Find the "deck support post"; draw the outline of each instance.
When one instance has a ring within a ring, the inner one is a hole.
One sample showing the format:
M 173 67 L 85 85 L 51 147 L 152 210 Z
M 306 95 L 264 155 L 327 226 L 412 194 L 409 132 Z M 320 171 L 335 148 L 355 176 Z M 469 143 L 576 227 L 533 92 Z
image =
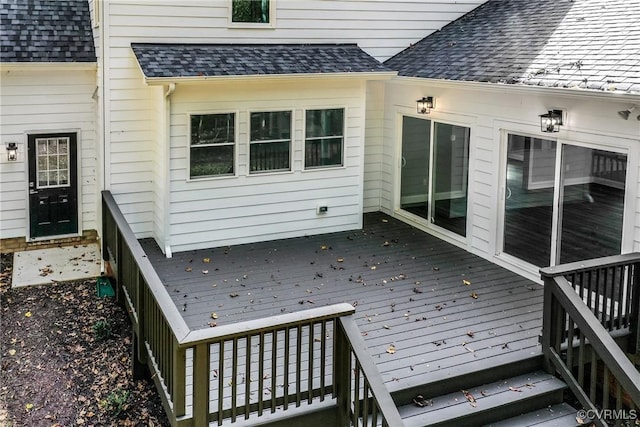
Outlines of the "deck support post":
M 133 326 L 132 328 L 131 361 L 132 375 L 135 380 L 138 380 L 149 377 L 149 370 L 146 364 L 140 360 L 140 348 L 138 344 L 140 339 Z
M 193 427 L 205 427 L 209 425 L 209 395 L 210 355 L 208 343 L 196 344 L 193 353 Z

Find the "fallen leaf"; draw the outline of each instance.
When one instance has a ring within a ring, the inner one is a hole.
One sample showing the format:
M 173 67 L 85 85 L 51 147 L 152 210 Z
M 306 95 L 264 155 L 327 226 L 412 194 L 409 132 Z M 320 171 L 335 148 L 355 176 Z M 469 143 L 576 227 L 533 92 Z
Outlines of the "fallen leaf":
M 383 325 L 383 328 L 388 330 L 391 328 L 387 325 Z
M 466 335 L 467 333 L 467 337 L 468 336 L 472 338 L 474 337 L 474 332 L 472 331 L 467 331 Z
M 326 250 L 329 248 L 325 245 L 321 245 L 320 249 L 322 250 Z
M 396 347 L 392 344 L 390 344 L 388 348 L 387 347 L 386 352 L 390 354 L 394 354 L 396 351 Z
M 473 292 L 469 295 L 474 299 L 478 299 L 478 294 L 475 292 Z
M 210 261 L 210 258 L 206 257 L 207 258 L 203 258 L 202 262 L 205 263 L 210 263 L 211 259 Z
M 191 272 L 192 270 L 192 268 L 190 267 L 186 267 L 185 270 L 187 272 Z
M 476 401 L 472 394 L 465 390 L 461 390 L 461 391 L 467 400 L 468 400 L 472 407 L 476 407 L 477 406 Z
M 463 284 L 467 286 L 472 284 L 471 283 L 470 281 L 465 279 L 464 281 L 463 279 Z
M 521 390 L 517 388 L 513 387 L 510 386 L 509 389 L 511 391 L 517 392 L 521 392 Z
M 33 409 L 34 405 L 32 403 L 28 403 L 25 405 L 25 409 L 28 411 L 32 409 Z
M 216 327 L 217 325 L 217 323 L 215 322 L 210 322 L 208 323 L 209 327 Z
M 388 223 L 388 221 L 389 220 L 385 219 L 380 220 L 384 223 Z
M 16 350 L 15 349 L 12 349 L 8 350 L 8 353 L 10 356 L 14 356 L 16 354 Z
M 213 312 L 211 314 L 211 318 L 214 319 L 218 319 L 218 317 L 217 313 Z
M 30 318 L 28 317 L 32 317 L 32 313 L 29 311 L 25 313 L 25 317 Z
M 233 293 L 229 295 L 231 298 L 234 298 L 239 296 L 239 294 L 235 293 Z

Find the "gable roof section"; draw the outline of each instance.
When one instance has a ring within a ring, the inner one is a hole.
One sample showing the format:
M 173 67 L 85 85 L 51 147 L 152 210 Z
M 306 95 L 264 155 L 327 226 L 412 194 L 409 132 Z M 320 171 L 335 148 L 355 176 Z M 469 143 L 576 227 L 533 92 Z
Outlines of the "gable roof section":
M 155 44 L 135 43 L 131 45 L 146 80 L 164 80 L 180 78 L 202 79 L 213 77 L 318 74 L 357 73 L 392 73 L 389 69 L 354 44 L 321 45 L 297 44 L 280 44 L 276 45 L 254 44 Z
M 483 82 L 640 93 L 640 0 L 490 0 L 476 9 L 386 61 L 385 65 L 399 71 L 400 76 Z
M 88 0 L 0 0 L 0 61 L 4 63 L 28 62 L 32 63 L 65 62 L 95 62 L 96 60 Z

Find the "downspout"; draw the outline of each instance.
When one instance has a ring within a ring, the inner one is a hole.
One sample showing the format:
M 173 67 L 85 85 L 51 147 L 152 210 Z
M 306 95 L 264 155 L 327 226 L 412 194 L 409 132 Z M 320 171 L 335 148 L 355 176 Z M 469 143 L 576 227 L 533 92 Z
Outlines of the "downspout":
M 162 136 L 164 145 L 163 162 L 162 166 L 163 168 L 162 175 L 164 179 L 163 187 L 164 191 L 163 205 L 164 214 L 163 223 L 164 245 L 164 252 L 167 259 L 172 257 L 171 243 L 170 210 L 170 197 L 171 193 L 170 188 L 170 138 L 171 96 L 176 88 L 176 83 L 170 83 L 164 93 L 164 115 L 165 113 L 163 132 Z

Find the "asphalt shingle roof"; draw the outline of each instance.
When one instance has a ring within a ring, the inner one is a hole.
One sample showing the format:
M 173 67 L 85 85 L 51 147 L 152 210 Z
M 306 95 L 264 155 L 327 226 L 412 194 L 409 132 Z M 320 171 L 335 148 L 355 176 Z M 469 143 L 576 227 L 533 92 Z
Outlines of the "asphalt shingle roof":
M 569 88 L 640 93 L 640 0 L 491 0 L 386 61 L 385 65 L 399 72 L 400 76 Z
M 321 44 L 316 45 L 296 44 L 260 45 L 224 44 L 156 44 L 134 43 L 132 48 L 146 78 L 165 78 L 215 76 L 241 76 L 297 74 L 378 72 L 389 72 L 390 70 L 354 44 Z
M 96 62 L 88 0 L 0 0 L 0 62 Z

